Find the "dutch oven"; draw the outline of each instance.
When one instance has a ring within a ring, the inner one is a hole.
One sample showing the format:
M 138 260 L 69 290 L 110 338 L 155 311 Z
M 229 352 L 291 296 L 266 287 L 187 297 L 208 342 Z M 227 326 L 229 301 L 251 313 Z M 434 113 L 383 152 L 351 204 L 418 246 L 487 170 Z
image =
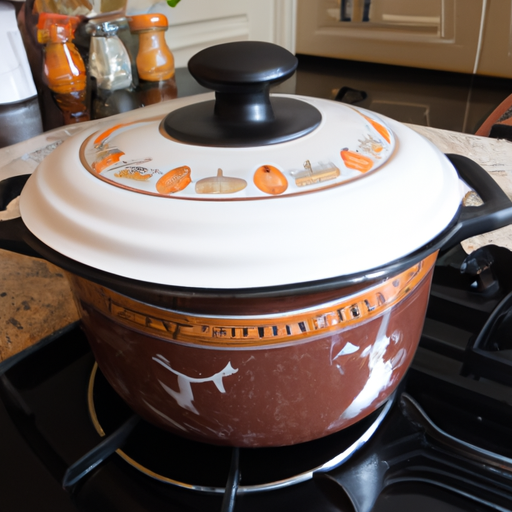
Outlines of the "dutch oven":
M 445 156 L 429 142 L 404 125 L 361 108 L 315 98 L 269 94 L 269 87 L 292 76 L 298 60 L 283 48 L 262 41 L 222 44 L 198 53 L 188 65 L 197 82 L 216 91 L 215 96 L 183 98 L 158 106 L 159 111 L 143 109 L 117 116 L 108 127 L 95 125 L 61 145 L 41 163 L 23 187 L 20 200 L 21 218 L 2 223 L 2 247 L 42 257 L 66 270 L 97 365 L 118 394 L 143 418 L 163 428 L 199 441 L 238 446 L 276 446 L 300 443 L 334 433 L 369 415 L 389 399 L 411 362 L 421 335 L 436 255 L 468 237 L 507 225 L 512 219 L 511 202 L 482 168 L 464 156 Z M 480 208 L 461 206 L 467 182 L 485 202 Z M 24 177 L 1 184 L 8 197 Z

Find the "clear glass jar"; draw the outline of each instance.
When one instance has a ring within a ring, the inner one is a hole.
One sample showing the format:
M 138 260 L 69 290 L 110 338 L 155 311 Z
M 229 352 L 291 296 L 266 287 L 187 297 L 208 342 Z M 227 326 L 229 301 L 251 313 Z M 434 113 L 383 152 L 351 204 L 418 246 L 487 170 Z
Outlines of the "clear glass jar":
M 115 22 L 107 21 L 98 23 L 94 22 L 89 22 L 89 30 L 91 34 L 89 61 L 89 75 L 95 79 L 97 88 L 111 91 L 130 88 L 133 80 L 132 76 L 131 63 L 127 49 L 117 35 L 119 27 Z

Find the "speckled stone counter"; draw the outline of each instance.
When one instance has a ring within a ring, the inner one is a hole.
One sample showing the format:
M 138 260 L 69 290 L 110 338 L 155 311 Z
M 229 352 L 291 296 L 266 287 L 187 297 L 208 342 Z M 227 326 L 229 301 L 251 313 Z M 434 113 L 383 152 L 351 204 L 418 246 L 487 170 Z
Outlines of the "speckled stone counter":
M 0 361 L 3 361 L 72 324 L 78 320 L 77 313 L 66 277 L 60 269 L 42 260 L 19 255 L 0 250 Z
M 40 342 L 47 340 L 54 332 L 65 329 L 78 320 L 77 312 L 64 274 L 57 268 L 39 259 L 26 257 L 0 250 L 0 371 L 3 362 Z M 410 126 L 433 142 L 442 152 L 464 154 L 483 166 L 512 199 L 512 142 L 490 139 L 424 127 Z M 17 175 L 32 172 L 39 162 L 62 141 L 86 127 L 88 123 L 43 134 L 26 142 L 0 149 L 0 180 Z M 491 243 L 512 249 L 512 226 L 496 231 L 475 237 L 463 243 L 465 250 L 470 252 L 483 245 Z M 15 203 L 7 212 L 0 212 L 0 221 L 18 215 Z

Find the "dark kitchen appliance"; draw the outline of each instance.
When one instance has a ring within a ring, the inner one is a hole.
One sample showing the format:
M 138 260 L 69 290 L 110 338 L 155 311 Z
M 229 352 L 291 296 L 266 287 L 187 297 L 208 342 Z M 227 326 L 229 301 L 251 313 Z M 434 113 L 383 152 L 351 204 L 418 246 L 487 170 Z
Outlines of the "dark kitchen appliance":
M 123 456 L 113 454 L 65 491 L 61 484 L 67 469 L 102 440 L 90 416 L 93 397 L 96 418 L 108 435 L 114 432 L 131 414 L 99 374 L 90 379 L 95 362 L 80 330 L 74 326 L 30 355 L 5 361 L 2 366 L 0 424 L 0 485 L 2 492 L 2 510 L 92 511 L 96 512 L 237 510 L 356 511 L 419 510 L 454 511 L 512 510 L 512 378 L 511 357 L 512 253 L 503 247 L 487 246 L 466 257 L 460 246 L 441 257 L 436 265 L 426 322 L 415 359 L 386 414 L 382 409 L 355 426 L 323 439 L 293 447 L 239 450 L 241 479 L 238 494 L 227 506 L 221 491 L 227 484 L 232 456 L 231 448 L 217 447 L 176 438 L 139 421 L 121 449 Z M 305 473 L 304 482 L 253 493 L 250 487 L 284 479 Z M 348 460 L 328 471 L 311 471 L 336 458 L 336 449 Z M 377 427 L 367 442 L 357 443 L 372 425 Z M 125 459 L 131 458 L 147 470 L 141 471 Z M 181 481 L 179 486 L 165 480 Z

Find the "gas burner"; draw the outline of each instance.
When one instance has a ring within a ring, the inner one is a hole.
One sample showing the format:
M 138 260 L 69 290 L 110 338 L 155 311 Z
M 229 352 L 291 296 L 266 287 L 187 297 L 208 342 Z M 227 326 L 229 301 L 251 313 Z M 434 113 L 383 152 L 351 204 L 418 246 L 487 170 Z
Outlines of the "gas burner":
M 107 438 L 122 429 L 127 422 L 134 427 L 122 448 L 116 448 L 117 454 L 132 466 L 154 479 L 183 488 L 208 493 L 224 493 L 232 466 L 233 448 L 208 444 L 189 440 L 158 428 L 145 421 L 134 424 L 132 412 L 111 387 L 95 363 L 88 386 L 88 407 L 94 427 L 101 437 Z M 343 464 L 367 442 L 379 427 L 393 406 L 394 394 L 384 405 L 361 421 L 339 432 L 317 440 L 291 446 L 267 448 L 239 448 L 239 471 L 242 477 L 237 493 L 249 493 L 273 490 L 297 484 L 312 479 L 315 472 L 331 470 Z M 85 475 L 85 472 L 72 468 L 71 473 Z M 85 469 L 91 465 L 91 457 L 86 456 L 87 463 Z

